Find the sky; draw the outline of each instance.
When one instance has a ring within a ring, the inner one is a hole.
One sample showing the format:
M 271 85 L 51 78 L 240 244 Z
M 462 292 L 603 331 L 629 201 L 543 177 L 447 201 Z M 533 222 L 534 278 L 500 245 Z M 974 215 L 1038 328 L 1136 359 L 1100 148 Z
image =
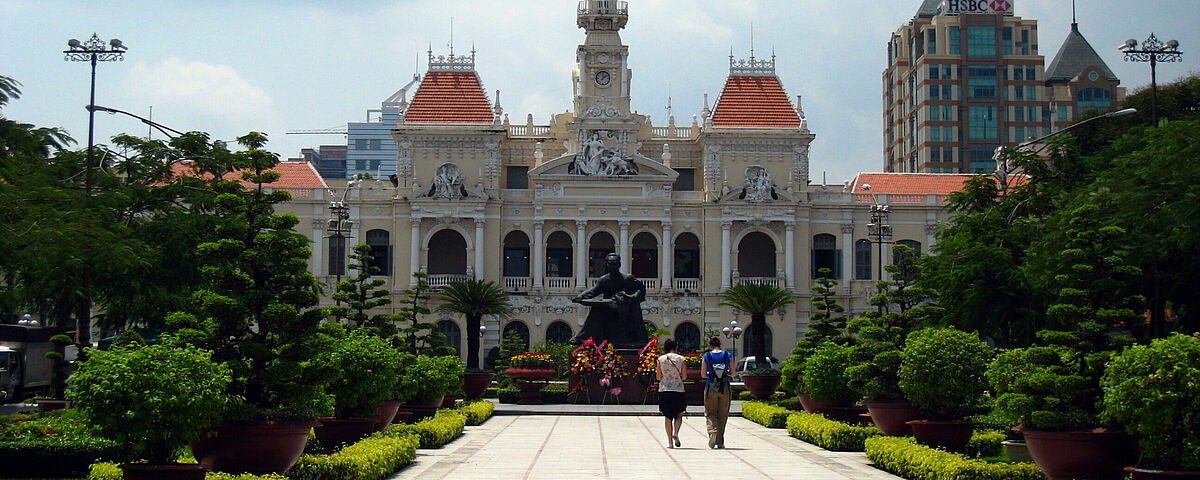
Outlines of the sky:
M 64 127 L 83 147 L 87 142 L 88 63 L 63 61 L 67 39 L 120 38 L 129 48 L 122 61 L 98 64 L 95 103 L 141 115 L 178 130 L 208 132 L 216 139 L 231 140 L 252 130 L 269 134 L 268 148 L 285 158 L 298 156 L 301 148 L 346 143 L 343 135 L 287 135 L 289 130 L 345 127 L 347 121 L 365 121 L 366 113 L 427 68 L 427 50 L 444 56 L 453 40 L 454 54 L 476 53 L 476 68 L 490 98 L 499 98 L 512 123 L 522 124 L 531 112 L 536 124 L 547 124 L 551 115 L 572 108 L 570 76 L 575 66 L 575 49 L 585 38 L 575 21 L 576 0 L 301 0 L 52 2 L 37 0 L 0 0 L 0 73 L 21 82 L 22 97 L 0 112 L 8 118 L 36 125 Z M 714 102 L 728 76 L 730 51 L 736 58 L 776 56 L 776 72 L 792 100 L 801 94 L 809 128 L 817 135 L 809 153 L 812 183 L 840 184 L 858 172 L 883 170 L 882 76 L 889 36 L 914 16 L 921 0 L 629 0 L 630 22 L 620 34 L 630 53 L 633 110 L 651 115 L 654 125 L 665 125 L 668 97 L 678 125 L 688 125 L 701 112 L 706 91 Z M 1159 84 L 1200 72 L 1200 8 L 1198 0 L 1077 0 L 1078 28 L 1130 91 L 1150 85 L 1149 64 L 1126 62 L 1116 47 L 1130 37 L 1140 42 L 1154 32 L 1161 40 L 1178 39 L 1184 62 L 1158 65 Z M 1039 20 L 1039 52 L 1049 64 L 1069 31 L 1072 12 L 1068 0 L 1012 0 L 1017 16 Z M 129 117 L 97 113 L 96 143 L 105 143 L 118 133 L 148 134 L 146 126 Z

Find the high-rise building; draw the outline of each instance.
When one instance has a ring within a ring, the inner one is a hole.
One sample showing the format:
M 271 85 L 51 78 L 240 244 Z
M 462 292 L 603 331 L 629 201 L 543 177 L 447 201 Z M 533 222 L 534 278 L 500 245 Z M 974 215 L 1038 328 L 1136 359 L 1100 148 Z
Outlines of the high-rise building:
M 992 156 L 997 146 L 1018 144 L 1027 138 L 1049 133 L 1051 117 L 1043 67 L 1044 59 L 1038 52 L 1037 21 L 1015 17 L 1013 0 L 980 1 L 924 0 L 912 20 L 893 34 L 887 46 L 888 66 L 883 73 L 884 135 L 885 172 L 959 173 L 990 172 L 996 169 Z
M 290 161 L 304 161 L 313 165 L 317 170 L 322 178 L 346 178 L 346 169 L 347 145 L 321 145 L 317 149 L 309 148 L 302 148 L 300 157 L 292 158 L 287 159 Z
M 1090 110 L 1108 110 L 1122 103 L 1125 98 L 1125 88 L 1120 86 L 1120 81 L 1109 68 L 1079 31 L 1077 23 L 1072 22 L 1071 30 L 1063 44 L 1047 68 L 1045 83 L 1050 100 L 1050 108 L 1052 112 L 1051 127 L 1056 130 L 1063 128 L 1078 120 Z

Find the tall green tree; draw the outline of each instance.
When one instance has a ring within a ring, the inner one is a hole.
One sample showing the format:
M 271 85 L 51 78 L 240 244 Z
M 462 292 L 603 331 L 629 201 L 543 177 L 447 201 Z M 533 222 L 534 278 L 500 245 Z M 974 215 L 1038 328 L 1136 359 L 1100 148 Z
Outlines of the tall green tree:
M 495 315 L 505 319 L 512 315 L 512 309 L 506 293 L 494 282 L 490 280 L 467 279 L 460 281 L 452 282 L 443 288 L 438 298 L 440 303 L 436 311 L 460 313 L 466 317 L 467 354 L 467 368 L 479 369 L 479 343 L 481 319 L 485 315 Z
M 376 276 L 381 270 L 372 264 L 374 258 L 371 254 L 371 247 L 365 243 L 353 246 L 349 257 L 352 261 L 348 268 L 358 273 L 338 283 L 336 291 L 331 295 L 334 300 L 346 303 L 346 308 L 340 305 L 330 308 L 331 315 L 337 317 L 345 316 L 358 327 L 369 326 L 381 329 L 380 334 L 388 338 L 396 333 L 394 326 L 386 314 L 378 314 L 373 317 L 368 314 L 370 310 L 391 304 L 390 291 L 381 287 L 387 283 L 385 279 Z
M 418 271 L 413 273 L 416 280 L 414 285 L 402 291 L 404 298 L 401 302 L 394 319 L 402 325 L 397 336 L 398 343 L 397 347 L 411 354 L 416 355 L 426 354 L 435 355 L 450 353 L 440 348 L 445 346 L 445 335 L 436 331 L 436 323 L 423 321 L 422 316 L 430 314 L 431 310 L 428 305 L 432 297 L 431 292 L 431 287 L 427 280 L 428 273 Z
M 765 359 L 767 350 L 765 341 L 766 315 L 770 312 L 795 303 L 791 293 L 786 290 L 773 285 L 753 283 L 742 283 L 729 288 L 722 296 L 721 305 L 730 306 L 750 315 L 751 322 L 746 332 L 747 336 L 748 354 L 753 356 L 761 362 Z

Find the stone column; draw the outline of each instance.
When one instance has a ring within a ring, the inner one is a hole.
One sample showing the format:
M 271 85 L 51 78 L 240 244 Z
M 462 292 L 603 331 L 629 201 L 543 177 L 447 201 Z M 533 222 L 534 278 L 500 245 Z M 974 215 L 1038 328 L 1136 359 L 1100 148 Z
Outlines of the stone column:
M 409 286 L 415 286 L 417 279 L 412 273 L 420 270 L 420 245 L 421 247 L 420 230 L 421 218 L 417 217 L 410 218 L 411 232 L 410 261 L 410 281 Z
M 936 244 L 937 240 L 936 236 L 937 230 L 936 225 L 932 224 L 926 224 L 925 227 L 927 237 L 927 241 L 923 253 L 928 253 L 932 252 L 933 248 Z
M 723 290 L 728 289 L 731 285 L 731 233 L 732 221 L 725 220 L 721 222 L 722 238 L 721 256 L 722 264 L 720 288 Z
M 484 277 L 484 228 L 485 220 L 482 218 L 475 218 L 475 257 L 474 278 L 481 281 Z
M 663 231 L 662 240 L 660 251 L 661 260 L 660 285 L 660 289 L 673 289 L 673 273 L 672 269 L 673 251 L 672 222 L 665 220 L 662 224 Z
M 543 280 L 545 269 L 545 249 L 543 243 L 543 220 L 539 219 L 533 221 L 534 229 L 534 250 L 532 253 L 534 267 L 533 276 L 533 288 L 540 289 L 544 287 Z
M 631 256 L 631 248 L 629 236 L 629 230 L 630 222 L 627 220 L 620 220 L 619 223 L 620 230 L 619 237 L 618 252 L 621 257 L 622 264 L 621 268 L 621 272 L 626 274 L 630 273 Z
M 575 288 L 580 289 L 586 289 L 587 275 L 586 236 L 586 231 L 587 219 L 576 220 L 575 261 L 575 275 L 576 283 Z
M 785 264 L 786 286 L 787 290 L 795 290 L 795 239 L 795 220 L 787 220 L 784 222 L 785 228 Z
M 842 245 L 843 256 L 842 260 L 843 268 L 843 274 L 841 278 L 841 285 L 850 286 L 850 282 L 854 277 L 854 238 L 853 240 L 854 225 L 850 223 L 842 224 Z

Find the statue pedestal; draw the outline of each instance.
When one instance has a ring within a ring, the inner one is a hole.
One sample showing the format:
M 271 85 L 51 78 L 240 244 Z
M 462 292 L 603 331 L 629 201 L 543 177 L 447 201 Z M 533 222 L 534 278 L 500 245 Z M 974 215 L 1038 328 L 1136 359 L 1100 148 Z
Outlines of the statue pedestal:
M 582 382 L 586 382 L 588 400 L 594 404 L 640 404 L 644 402 L 647 387 L 638 380 L 636 373 L 639 357 L 637 350 L 621 350 L 614 352 L 624 360 L 629 370 L 627 376 L 616 379 L 611 379 L 611 385 L 607 387 L 602 387 L 599 382 L 603 377 L 600 373 L 584 376 L 573 374 L 569 375 L 569 385 L 572 390 Z M 614 387 L 621 387 L 620 395 L 615 397 L 609 393 L 606 397 L 606 393 Z

